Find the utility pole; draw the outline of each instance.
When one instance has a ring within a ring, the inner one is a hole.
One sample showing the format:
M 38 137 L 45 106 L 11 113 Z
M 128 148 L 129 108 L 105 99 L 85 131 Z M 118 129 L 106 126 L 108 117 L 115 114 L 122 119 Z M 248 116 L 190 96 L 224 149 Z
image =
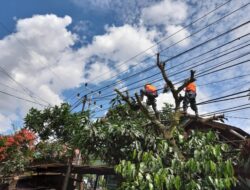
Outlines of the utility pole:
M 82 103 L 82 112 L 83 114 L 84 110 L 87 100 L 87 95 L 84 95 L 84 97 Z
M 71 174 L 72 166 L 74 155 L 74 150 L 72 150 L 72 156 L 68 159 L 68 163 L 67 172 L 66 172 L 63 185 L 62 190 L 67 190 L 69 179 Z M 87 100 L 87 95 L 84 95 L 84 97 L 82 103 L 82 109 L 81 111 L 83 114 L 84 110 Z M 77 164 L 79 164 L 79 161 L 81 157 L 81 156 L 80 152 L 77 159 Z M 74 178 L 77 178 L 77 174 L 76 173 Z M 75 186 L 75 183 L 74 184 Z

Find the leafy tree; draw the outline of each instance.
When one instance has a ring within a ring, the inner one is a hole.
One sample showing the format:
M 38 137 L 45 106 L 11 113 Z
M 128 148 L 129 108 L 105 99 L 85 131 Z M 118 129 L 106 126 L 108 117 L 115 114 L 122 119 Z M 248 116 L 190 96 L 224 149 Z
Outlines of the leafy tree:
M 60 140 L 65 143 L 69 142 L 69 141 L 71 137 L 71 133 L 74 133 L 74 128 L 77 126 L 81 125 L 85 125 L 89 120 L 89 116 L 88 112 L 71 113 L 70 110 L 70 105 L 64 103 L 60 105 L 62 106 L 56 106 L 47 108 L 43 110 L 40 110 L 32 108 L 29 112 L 25 118 L 25 127 L 30 130 L 38 134 L 42 141 L 43 140 L 53 139 Z
M 174 110 L 163 110 L 164 114 L 159 118 L 154 115 L 149 110 L 141 101 L 137 93 L 135 93 L 136 103 L 129 95 L 127 91 L 125 95 L 118 90 L 115 90 L 122 99 L 132 109 L 139 109 L 151 122 L 149 127 L 156 129 L 160 134 L 155 134 L 156 138 L 153 148 L 146 149 L 136 148 L 127 155 L 131 156 L 122 160 L 116 167 L 116 171 L 124 177 L 124 183 L 122 183 L 121 189 L 229 189 L 237 182 L 233 172 L 232 159 L 236 157 L 237 153 L 228 156 L 229 147 L 224 144 L 218 144 L 219 139 L 213 132 L 205 133 L 196 133 L 194 132 L 190 135 L 185 134 L 180 127 L 181 122 L 184 118 L 179 110 L 182 98 L 179 94 L 182 89 L 187 85 L 195 80 L 194 75 L 195 71 L 191 71 L 190 78 L 185 80 L 177 89 L 168 76 L 165 69 L 165 63 L 160 62 L 158 54 L 157 59 L 157 65 L 160 70 L 167 87 L 169 88 L 175 100 Z M 204 122 L 215 119 L 214 117 L 205 119 L 187 114 L 185 117 L 195 118 L 197 121 Z M 166 122 L 160 118 L 169 118 L 170 121 Z M 223 116 L 215 116 L 220 120 Z
M 68 151 L 67 146 L 66 146 L 59 141 L 47 142 L 49 141 L 40 141 L 35 147 L 33 161 L 33 163 L 39 163 L 39 164 L 43 163 L 47 163 L 52 162 L 50 163 L 61 162 L 66 162 L 67 159 L 69 155 L 68 156 Z
M 118 164 L 121 159 L 128 158 L 132 150 L 137 147 L 147 150 L 154 146 L 156 140 L 161 133 L 153 126 L 149 125 L 150 120 L 145 117 L 141 112 L 137 112 L 130 109 L 128 105 L 118 105 L 113 109 L 109 111 L 106 118 L 92 123 L 87 127 L 82 125 L 83 126 L 79 126 L 74 130 L 78 131 L 72 137 L 72 143 L 76 146 L 82 149 L 82 152 L 85 152 L 84 155 L 91 155 L 104 161 L 110 164 Z
M 89 122 L 89 112 L 71 113 L 70 109 L 70 105 L 64 103 L 59 106 L 50 107 L 43 110 L 39 110 L 32 108 L 27 115 L 25 119 L 25 127 L 38 134 L 38 135 L 43 141 L 47 140 L 52 139 L 66 146 L 66 150 L 68 151 L 68 165 L 67 170 L 63 184 L 63 189 L 67 189 L 68 181 L 70 176 L 72 163 L 74 155 L 74 150 L 79 147 L 72 143 L 71 138 L 77 133 L 79 128 L 85 127 Z M 40 158 L 47 157 L 43 154 Z M 38 157 L 39 159 L 39 154 Z
M 116 166 L 116 171 L 124 177 L 125 181 L 122 185 L 122 189 L 178 189 L 192 190 L 195 189 L 231 189 L 232 186 L 236 184 L 236 178 L 234 177 L 234 173 L 232 165 L 232 159 L 228 156 L 227 156 L 230 149 L 227 144 L 218 144 L 218 137 L 212 132 L 205 133 L 193 131 L 191 135 L 187 138 L 186 138 L 180 133 L 176 131 L 175 134 L 176 141 L 183 152 L 185 156 L 185 160 L 180 159 L 166 140 L 160 139 L 157 143 L 155 151 L 147 151 L 143 152 L 135 149 L 130 159 L 121 161 L 119 165 Z
M 215 133 L 211 131 L 207 133 L 197 132 L 192 132 L 189 134 L 184 133 L 179 127 L 175 127 L 172 132 L 172 139 L 166 139 L 161 130 L 142 112 L 133 110 L 128 104 L 118 104 L 110 109 L 105 118 L 92 123 L 87 127 L 83 126 L 77 129 L 78 132 L 72 138 L 72 143 L 79 147 L 84 151 L 86 155 L 92 155 L 92 158 L 98 158 L 112 165 L 116 165 L 116 172 L 122 175 L 124 180 L 120 188 L 123 189 L 229 189 L 236 184 L 236 179 L 234 176 L 232 161 L 236 161 L 237 153 L 230 153 L 232 148 L 225 144 L 219 142 L 219 138 Z M 164 129 L 169 130 L 169 126 L 177 124 L 174 119 L 175 115 L 171 106 L 166 104 L 161 114 L 162 122 L 166 125 Z M 181 158 L 177 153 L 173 145 L 173 138 L 175 143 L 182 155 Z

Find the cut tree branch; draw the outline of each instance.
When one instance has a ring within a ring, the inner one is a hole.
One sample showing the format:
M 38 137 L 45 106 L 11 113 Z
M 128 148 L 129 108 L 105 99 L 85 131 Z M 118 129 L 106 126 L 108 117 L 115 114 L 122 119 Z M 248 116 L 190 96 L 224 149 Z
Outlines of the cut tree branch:
M 154 114 L 150 114 L 150 113 L 146 106 L 143 105 L 140 99 L 140 98 L 136 92 L 135 95 L 136 99 L 141 111 L 150 119 L 150 121 L 158 127 L 164 135 L 165 137 L 166 135 L 167 139 L 170 139 L 171 137 L 170 133 L 166 131 L 166 127 L 160 122 Z
M 115 93 L 116 91 L 117 93 L 122 99 L 124 101 L 131 107 L 131 109 L 135 108 L 135 105 L 134 104 L 130 99 L 128 92 L 126 90 L 126 96 L 117 89 L 115 89 Z
M 172 125 L 170 129 L 168 129 L 159 121 L 155 115 L 150 114 L 150 112 L 145 105 L 144 106 L 140 99 L 140 98 L 136 92 L 135 95 L 138 105 L 140 109 L 147 117 L 152 123 L 156 125 L 163 135 L 165 139 L 170 141 L 171 145 L 172 145 L 174 150 L 178 155 L 179 158 L 183 160 L 185 159 L 184 155 L 181 152 L 176 144 L 176 143 L 173 137 L 172 132 L 172 131 L 174 127 Z M 118 89 L 115 89 L 115 90 L 122 98 L 125 102 L 127 102 L 129 106 L 130 106 L 132 110 L 134 107 L 133 103 L 130 100 L 128 93 L 127 96 L 123 95 Z
M 157 65 L 161 72 L 163 78 L 167 85 L 170 89 L 175 99 L 178 98 L 178 93 L 176 93 L 176 90 L 171 80 L 170 81 L 165 71 L 165 63 L 160 62 L 159 59 L 159 54 L 157 54 Z
M 192 119 L 194 119 L 202 123 L 206 123 L 206 122 L 218 120 L 223 121 L 224 118 L 225 120 L 225 118 L 224 114 L 209 116 L 211 117 L 201 118 L 203 117 L 198 117 L 195 115 L 189 114 L 185 114 L 185 117 Z

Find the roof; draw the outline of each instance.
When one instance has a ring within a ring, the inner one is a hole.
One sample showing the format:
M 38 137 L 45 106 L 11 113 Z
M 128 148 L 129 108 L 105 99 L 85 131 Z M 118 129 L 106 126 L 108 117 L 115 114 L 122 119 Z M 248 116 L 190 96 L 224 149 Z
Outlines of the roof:
M 212 130 L 217 132 L 221 138 L 227 142 L 231 143 L 232 145 L 236 145 L 238 146 L 245 140 L 250 138 L 250 134 L 249 134 L 241 129 L 230 125 L 214 121 L 201 122 L 200 120 L 192 119 L 188 119 L 183 123 L 182 127 L 186 130 L 184 131 L 188 131 L 192 129 L 196 129 L 198 130 L 205 131 Z
M 72 168 L 71 173 L 84 174 L 89 174 L 106 175 L 115 175 L 115 172 L 113 167 L 105 166 L 83 166 L 73 165 Z M 37 165 L 28 167 L 27 169 L 33 171 L 40 173 L 46 172 L 65 173 L 67 170 L 67 165 L 65 164 L 43 164 L 41 165 Z

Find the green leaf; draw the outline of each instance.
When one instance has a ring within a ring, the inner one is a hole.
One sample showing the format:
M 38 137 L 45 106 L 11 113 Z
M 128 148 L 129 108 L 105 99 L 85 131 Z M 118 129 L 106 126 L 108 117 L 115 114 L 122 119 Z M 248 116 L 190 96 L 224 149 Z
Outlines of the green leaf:
M 149 190 L 153 190 L 154 188 L 153 184 L 151 183 L 149 183 Z
M 180 176 L 176 176 L 174 181 L 174 185 L 177 190 L 179 190 L 181 186 L 181 180 Z

